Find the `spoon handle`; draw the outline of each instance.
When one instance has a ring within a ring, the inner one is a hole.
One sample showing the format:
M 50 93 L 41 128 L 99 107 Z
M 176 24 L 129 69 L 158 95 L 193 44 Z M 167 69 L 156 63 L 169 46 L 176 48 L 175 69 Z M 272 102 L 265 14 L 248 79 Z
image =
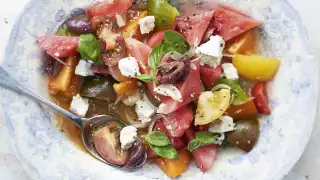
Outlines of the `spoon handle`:
M 82 119 L 79 117 L 60 107 L 54 103 L 50 101 L 36 93 L 32 91 L 25 87 L 11 76 L 4 68 L 0 66 L 0 85 L 1 85 L 6 88 L 10 89 L 17 92 L 28 96 L 33 98 L 38 101 L 38 102 L 46 105 L 49 107 L 50 107 L 59 113 L 60 113 L 71 120 L 75 123 L 80 127 L 82 126 Z

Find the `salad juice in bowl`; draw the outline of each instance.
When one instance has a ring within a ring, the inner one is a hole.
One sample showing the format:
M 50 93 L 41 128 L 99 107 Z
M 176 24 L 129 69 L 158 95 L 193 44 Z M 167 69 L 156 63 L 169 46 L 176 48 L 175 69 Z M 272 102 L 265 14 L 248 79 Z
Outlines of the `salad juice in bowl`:
M 13 29 L 3 65 L 19 82 L 30 86 L 62 107 L 81 117 L 92 117 L 98 115 L 109 115 L 121 119 L 127 123 L 125 127 L 112 124 L 102 127 L 92 134 L 93 144 L 102 158 L 121 167 L 131 160 L 128 155 L 138 137 L 144 141 L 143 149 L 148 155 L 148 161 L 143 167 L 131 172 L 109 166 L 95 159 L 88 154 L 82 144 L 80 131 L 73 123 L 24 97 L 5 90 L 1 91 L 3 117 L 10 133 L 15 153 L 30 176 L 35 179 L 204 179 L 281 179 L 299 158 L 308 140 L 316 114 L 318 100 L 318 69 L 298 16 L 286 1 L 278 0 L 173 1 L 159 0 L 121 0 L 88 2 L 83 0 L 31 0 Z

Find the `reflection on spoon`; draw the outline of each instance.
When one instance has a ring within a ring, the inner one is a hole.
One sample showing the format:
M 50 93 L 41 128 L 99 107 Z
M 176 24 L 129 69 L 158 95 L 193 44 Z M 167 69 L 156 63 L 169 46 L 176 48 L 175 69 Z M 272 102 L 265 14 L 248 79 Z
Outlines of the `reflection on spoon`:
M 108 115 L 98 116 L 93 117 L 88 119 L 79 117 L 62 108 L 32 91 L 26 88 L 12 77 L 3 67 L 0 67 L 0 85 L 4 87 L 31 97 L 39 102 L 48 106 L 52 108 L 59 113 L 63 115 L 75 123 L 82 131 L 83 143 L 90 154 L 99 160 L 111 166 L 119 168 L 125 170 L 134 170 L 142 167 L 145 163 L 147 159 L 147 154 L 144 145 L 138 137 L 134 144 L 130 149 L 126 150 L 121 149 L 119 139 L 119 135 L 122 128 L 127 125 L 121 120 L 114 117 Z

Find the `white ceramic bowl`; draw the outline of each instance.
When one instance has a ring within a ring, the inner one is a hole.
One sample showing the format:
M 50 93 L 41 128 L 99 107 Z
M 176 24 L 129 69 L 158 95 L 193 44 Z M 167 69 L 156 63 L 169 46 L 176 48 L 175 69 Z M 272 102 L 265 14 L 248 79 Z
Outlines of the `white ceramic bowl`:
M 315 119 L 318 100 L 318 64 L 310 52 L 310 48 L 304 28 L 299 17 L 289 4 L 284 0 L 223 0 L 264 22 L 261 32 L 261 51 L 268 56 L 275 56 L 281 59 L 281 67 L 275 79 L 269 85 L 272 113 L 270 117 L 261 117 L 261 136 L 257 145 L 251 153 L 242 153 L 234 149 L 221 150 L 218 155 L 218 159 L 211 171 L 203 174 L 194 165 L 179 179 L 188 180 L 200 179 L 207 180 L 268 180 L 281 179 L 291 169 L 302 153 L 311 133 L 313 123 Z M 10 134 L 14 151 L 26 171 L 32 178 L 40 180 L 61 180 L 70 179 L 78 180 L 83 179 L 90 180 L 117 179 L 126 180 L 169 179 L 162 173 L 160 169 L 152 165 L 148 165 L 139 171 L 131 173 L 125 173 L 107 166 L 92 158 L 78 149 L 61 133 L 55 127 L 54 117 L 52 112 L 27 98 L 2 89 L 1 94 L 1 108 L 4 120 Z M 34 89 L 45 95 L 47 90 L 46 81 L 43 76 L 43 70 L 40 59 L 41 52 L 36 43 L 35 36 L 49 33 L 63 18 L 72 8 L 88 5 L 90 0 L 31 0 L 26 6 L 19 19 L 14 26 L 6 52 L 3 66 L 17 78 L 20 82 L 28 84 Z

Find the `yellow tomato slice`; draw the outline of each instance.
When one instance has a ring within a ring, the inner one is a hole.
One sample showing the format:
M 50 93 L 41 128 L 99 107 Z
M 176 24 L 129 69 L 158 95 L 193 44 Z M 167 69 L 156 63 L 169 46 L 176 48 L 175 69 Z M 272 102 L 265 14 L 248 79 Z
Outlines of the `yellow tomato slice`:
M 189 152 L 185 150 L 186 151 L 183 151 L 179 152 L 178 157 L 179 155 L 178 159 L 171 159 L 159 158 L 155 160 L 156 163 L 161 169 L 168 177 L 173 178 L 177 177 L 187 170 L 189 166 L 191 158 Z
M 148 14 L 148 12 L 147 11 L 143 11 L 139 13 L 138 17 L 135 18 L 129 21 L 127 25 L 121 30 L 122 36 L 126 39 L 132 36 L 136 39 L 138 39 L 139 41 L 141 34 L 139 28 L 139 20 L 147 16 Z
M 237 69 L 240 76 L 247 79 L 257 81 L 267 81 L 272 79 L 276 73 L 280 65 L 280 60 L 273 58 L 264 57 L 255 55 L 248 56 L 244 55 L 235 55 L 233 59 L 233 64 L 236 68 Z
M 195 119 L 195 125 L 205 125 L 210 123 L 222 116 L 224 113 L 228 108 L 230 104 L 231 93 L 230 89 L 222 89 L 219 91 L 214 91 L 216 92 L 209 91 L 201 93 L 200 97 L 199 97 L 197 109 Z

